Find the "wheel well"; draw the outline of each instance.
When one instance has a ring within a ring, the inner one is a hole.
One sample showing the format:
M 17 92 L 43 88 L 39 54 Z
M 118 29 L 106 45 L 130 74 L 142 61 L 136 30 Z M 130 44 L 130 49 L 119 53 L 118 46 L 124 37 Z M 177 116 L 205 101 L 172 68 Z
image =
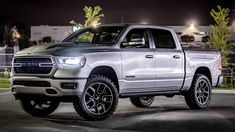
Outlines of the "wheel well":
M 119 93 L 119 86 L 118 79 L 116 73 L 112 67 L 106 66 L 100 66 L 95 68 L 91 71 L 91 72 L 89 76 L 90 77 L 94 75 L 102 75 L 109 78 L 116 86 Z
M 195 73 L 195 76 L 197 74 L 201 74 L 206 76 L 206 78 L 207 76 L 211 83 L 212 83 L 211 73 L 209 69 L 210 68 L 204 67 L 201 67 L 197 68 L 197 69 Z

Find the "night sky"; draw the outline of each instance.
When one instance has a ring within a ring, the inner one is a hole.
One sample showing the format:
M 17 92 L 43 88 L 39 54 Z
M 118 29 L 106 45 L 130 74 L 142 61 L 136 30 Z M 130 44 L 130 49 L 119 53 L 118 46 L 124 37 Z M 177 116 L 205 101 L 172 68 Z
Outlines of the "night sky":
M 103 9 L 103 12 L 105 16 L 102 22 L 105 23 L 120 23 L 123 16 L 124 23 L 146 23 L 160 25 L 187 25 L 189 21 L 195 21 L 197 25 L 210 25 L 213 21 L 209 14 L 210 8 L 215 8 L 218 3 L 224 7 L 228 7 L 232 10 L 233 14 L 231 13 L 232 20 L 235 20 L 235 4 L 234 0 L 0 0 L 0 19 L 1 23 L 11 23 L 20 22 L 25 24 L 29 26 L 32 25 L 69 25 L 69 21 L 73 19 L 77 21 L 83 22 L 84 13 L 82 9 L 85 5 L 90 6 L 100 5 Z

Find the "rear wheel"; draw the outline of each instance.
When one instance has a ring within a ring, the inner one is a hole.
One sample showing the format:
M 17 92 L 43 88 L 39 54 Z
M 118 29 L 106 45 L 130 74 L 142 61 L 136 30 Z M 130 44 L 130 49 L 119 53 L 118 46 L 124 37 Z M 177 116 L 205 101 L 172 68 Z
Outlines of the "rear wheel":
M 195 76 L 191 87 L 187 94 L 185 95 L 185 99 L 188 106 L 192 109 L 205 109 L 209 106 L 211 98 L 211 91 L 212 87 L 210 82 L 208 78 L 204 75 L 200 74 L 196 74 Z
M 41 117 L 42 116 L 47 116 L 55 111 L 59 105 L 60 102 L 59 101 L 44 99 L 21 99 L 20 102 L 23 109 L 23 110 L 33 116 Z
M 131 97 L 130 99 L 131 103 L 137 107 L 142 108 L 146 108 L 150 106 L 153 102 L 154 100 L 154 96 L 142 96 L 140 97 Z

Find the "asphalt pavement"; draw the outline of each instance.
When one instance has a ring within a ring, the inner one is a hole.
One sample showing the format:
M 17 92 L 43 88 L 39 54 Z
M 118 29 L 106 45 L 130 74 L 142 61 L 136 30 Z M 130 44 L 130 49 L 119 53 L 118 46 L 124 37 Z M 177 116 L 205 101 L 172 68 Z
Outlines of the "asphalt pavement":
M 18 101 L 15 101 L 11 93 L 7 90 L 0 90 L 0 131 L 35 132 L 33 131 L 39 132 L 44 131 L 48 132 L 63 131 L 80 131 L 84 132 L 91 131 L 99 132 L 112 131 L 143 131 L 166 132 L 235 132 L 235 94 L 228 94 L 214 93 L 212 99 L 210 107 L 206 110 L 190 110 L 186 105 L 183 96 L 176 96 L 172 98 L 160 97 L 156 97 L 153 105 L 149 108 L 137 108 L 132 105 L 128 99 L 120 99 L 118 108 L 112 117 L 103 121 L 86 121 L 84 120 L 76 114 L 71 103 L 61 103 L 58 109 L 51 115 L 45 118 L 39 118 L 33 117 L 24 112 L 21 108 Z

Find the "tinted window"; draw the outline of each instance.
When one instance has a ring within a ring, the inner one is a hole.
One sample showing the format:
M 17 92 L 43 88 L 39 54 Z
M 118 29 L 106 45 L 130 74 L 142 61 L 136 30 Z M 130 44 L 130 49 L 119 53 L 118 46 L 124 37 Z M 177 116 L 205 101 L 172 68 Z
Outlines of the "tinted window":
M 126 36 L 121 46 L 123 48 L 149 48 L 149 44 L 147 36 L 146 31 L 145 29 L 132 29 Z
M 172 48 L 170 49 L 176 48 L 174 40 L 172 35 L 170 31 L 159 29 L 151 29 L 152 34 L 155 44 L 156 48 Z

